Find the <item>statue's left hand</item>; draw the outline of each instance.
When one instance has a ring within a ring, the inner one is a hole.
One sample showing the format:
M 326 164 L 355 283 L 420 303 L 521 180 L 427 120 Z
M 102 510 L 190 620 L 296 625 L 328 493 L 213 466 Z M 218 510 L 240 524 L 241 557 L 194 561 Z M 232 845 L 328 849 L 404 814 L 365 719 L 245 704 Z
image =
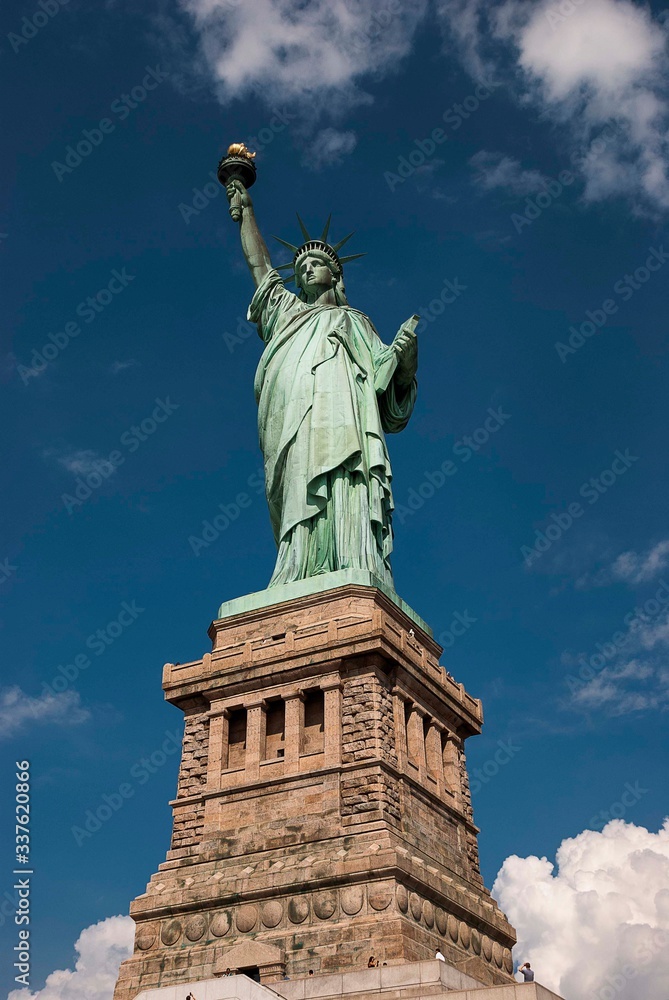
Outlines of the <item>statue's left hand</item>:
M 392 346 L 398 358 L 398 363 L 395 375 L 396 381 L 402 386 L 408 386 L 412 381 L 417 371 L 417 354 L 418 350 L 416 333 L 404 324 L 398 332 L 393 342 Z

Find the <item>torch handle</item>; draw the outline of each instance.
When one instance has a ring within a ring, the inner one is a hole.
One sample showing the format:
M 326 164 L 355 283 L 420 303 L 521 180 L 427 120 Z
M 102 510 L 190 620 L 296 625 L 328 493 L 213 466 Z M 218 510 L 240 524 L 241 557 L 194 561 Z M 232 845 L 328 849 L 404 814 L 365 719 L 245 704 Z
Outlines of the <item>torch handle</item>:
M 229 214 L 234 222 L 240 222 L 242 217 L 242 210 L 243 212 L 241 195 L 239 191 L 235 191 L 230 201 Z

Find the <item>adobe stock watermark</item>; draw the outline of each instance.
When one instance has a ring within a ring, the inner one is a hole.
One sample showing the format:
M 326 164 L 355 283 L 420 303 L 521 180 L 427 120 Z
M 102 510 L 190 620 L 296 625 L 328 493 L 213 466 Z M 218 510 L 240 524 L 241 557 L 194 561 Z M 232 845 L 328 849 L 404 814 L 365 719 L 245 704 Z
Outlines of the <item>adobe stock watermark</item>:
M 24 16 L 17 32 L 9 32 L 7 36 L 9 43 L 15 54 L 19 52 L 23 46 L 28 44 L 59 12 L 62 7 L 68 4 L 70 0 L 38 0 L 36 10 L 29 16 Z
M 588 820 L 588 826 L 596 830 L 602 830 L 607 823 L 613 819 L 622 819 L 630 809 L 637 804 L 644 795 L 648 794 L 649 790 L 641 787 L 638 780 L 633 783 L 626 782 L 618 800 L 610 804 L 607 809 L 601 810 Z
M 85 648 L 97 657 L 101 657 L 137 620 L 147 609 L 139 606 L 135 600 L 121 602 L 119 613 L 103 627 L 98 629 L 87 637 L 84 644 Z M 91 667 L 93 661 L 87 652 L 78 652 L 69 662 L 58 665 L 50 683 L 44 682 L 41 695 L 55 696 L 61 694 L 73 685 L 80 675 Z
M 354 35 L 348 42 L 346 47 L 358 52 L 364 52 L 368 50 L 370 42 L 376 41 L 390 25 L 395 17 L 402 11 L 403 7 L 401 0 L 389 0 L 382 8 L 380 5 L 371 11 L 371 17 L 368 26 Z
M 409 178 L 434 155 L 438 148 L 444 145 L 450 137 L 442 127 L 433 128 L 426 139 L 414 139 L 412 149 L 405 155 L 401 155 L 398 159 L 395 172 L 385 170 L 383 177 L 391 193 Z M 442 120 L 452 132 L 457 131 L 479 108 L 483 102 L 487 101 L 500 84 L 492 82 L 485 82 L 477 85 L 472 93 L 464 98 L 461 103 L 454 103 L 442 113 Z
M 421 333 L 427 328 L 428 324 L 433 322 L 443 314 L 447 306 L 452 305 L 468 287 L 462 284 L 456 276 L 452 279 L 444 279 L 439 296 L 429 302 L 427 307 L 421 305 L 418 309 L 418 314 L 421 318 L 416 327 L 416 333 Z
M 612 298 L 607 298 L 594 310 L 586 310 L 585 317 L 578 326 L 570 324 L 567 342 L 557 341 L 554 346 L 560 361 L 565 364 L 568 357 L 576 353 L 584 344 L 607 324 L 610 318 L 618 312 L 619 304 Z M 659 248 L 649 247 L 648 254 L 643 265 L 638 266 L 632 273 L 627 273 L 613 284 L 612 292 L 623 302 L 629 301 L 638 290 L 649 281 L 652 275 L 660 270 L 669 259 L 669 255 L 661 244 Z
M 624 630 L 616 630 L 606 641 L 595 643 L 595 652 L 580 655 L 576 661 L 579 668 L 576 675 L 569 673 L 564 680 L 572 696 L 592 681 L 600 671 L 617 659 L 622 651 L 636 639 L 636 634 L 641 628 L 649 625 L 669 604 L 669 586 L 663 579 L 654 596 L 636 606 L 623 617 Z
M 550 519 L 543 531 L 535 528 L 535 538 L 532 544 L 521 546 L 520 551 L 526 567 L 530 567 L 558 541 L 585 512 L 585 508 L 576 500 L 567 505 L 566 509 L 558 513 L 554 512 L 550 515 Z M 612 465 L 583 483 L 579 489 L 579 496 L 586 500 L 590 506 L 596 504 L 639 458 L 630 454 L 629 449 L 615 451 Z
M 82 331 L 81 325 L 76 320 L 70 320 L 59 330 L 47 334 L 47 340 L 41 347 L 32 350 L 29 367 L 21 364 L 17 364 L 17 371 L 24 385 L 44 372 Z M 74 311 L 75 315 L 89 326 L 137 276 L 128 273 L 125 266 L 121 270 L 113 269 L 110 277 L 105 286 L 79 303 Z
M 468 435 L 464 436 L 456 442 L 452 449 L 453 458 L 446 458 L 437 469 L 425 472 L 423 481 L 416 487 L 411 487 L 406 496 L 406 502 L 397 504 L 394 513 L 402 524 L 425 505 L 445 484 L 447 480 L 457 474 L 461 464 L 465 464 L 512 418 L 500 408 L 488 408 L 488 415 L 481 425 Z
M 256 325 L 238 315 L 236 322 L 235 334 L 228 331 L 223 331 L 222 338 L 230 354 L 234 353 L 235 349 L 249 339 L 254 336 L 258 337 L 258 330 Z
M 561 171 L 556 178 L 545 178 L 543 182 L 544 190 L 527 197 L 523 211 L 511 214 L 510 220 L 517 234 L 533 224 L 576 180 L 576 174 L 567 169 Z M 623 124 L 612 118 L 596 138 L 587 146 L 573 152 L 570 156 L 571 165 L 581 167 L 585 162 L 601 155 L 610 143 L 623 129 Z
M 117 123 L 125 121 L 129 116 L 169 75 L 158 66 L 154 67 L 145 66 L 146 72 L 140 84 L 133 86 L 129 93 L 123 93 L 110 103 L 110 112 L 116 117 L 117 121 L 105 116 L 93 128 L 81 130 L 81 138 L 66 147 L 63 162 L 56 160 L 51 161 L 51 167 L 60 184 L 66 175 L 72 174 L 77 167 L 92 154 L 93 150 L 101 146 L 107 136 L 116 131 Z
M 544 211 L 552 205 L 568 186 L 575 182 L 575 175 L 568 170 L 563 170 L 558 175 L 557 179 L 548 177 L 542 181 L 544 190 L 527 197 L 525 201 L 525 207 L 522 213 L 512 213 L 510 219 L 516 233 L 521 233 L 525 227 L 529 226 L 541 216 Z
M 521 745 L 517 745 L 511 740 L 497 740 L 497 749 L 492 756 L 483 764 L 481 768 L 477 768 L 470 772 L 470 791 L 473 796 L 498 775 L 501 769 L 509 763 L 522 749 Z
M 641 945 L 637 951 L 635 964 L 626 963 L 615 974 L 610 974 L 605 977 L 604 985 L 592 994 L 593 1000 L 613 1000 L 641 971 L 669 948 L 669 931 L 654 926 L 652 943 Z M 641 1000 L 641 993 L 638 998 Z
M 9 557 L 7 557 L 0 561 L 0 586 L 9 580 L 17 571 L 18 567 L 10 562 Z
M 158 430 L 181 405 L 171 402 L 167 396 L 165 400 L 156 397 L 154 410 L 137 425 L 133 425 L 121 434 L 119 443 L 125 451 L 116 448 L 105 458 L 92 461 L 92 471 L 76 476 L 74 492 L 61 494 L 61 500 L 70 515 L 88 499 L 96 489 L 100 488 L 105 481 L 110 478 L 125 461 L 128 455 L 133 453 Z
M 544 14 L 553 31 L 577 10 L 581 6 L 587 1 L 585 0 L 560 0 L 544 10 Z
M 452 647 L 459 638 L 463 637 L 478 620 L 470 614 L 467 609 L 463 612 L 454 612 L 448 629 L 441 632 L 437 638 L 438 643 L 445 649 Z
M 115 790 L 102 794 L 100 803 L 96 807 L 87 809 L 81 825 L 72 825 L 71 830 L 75 842 L 79 847 L 101 829 L 123 806 L 126 802 L 135 796 L 138 787 L 145 785 L 155 773 L 163 767 L 170 757 L 179 751 L 182 741 L 181 731 L 176 730 L 172 731 L 166 730 L 162 744 L 147 757 L 142 757 L 133 764 L 128 772 L 130 780 L 121 782 Z
M 202 522 L 202 530 L 200 536 L 192 535 L 188 536 L 188 542 L 194 555 L 199 556 L 202 550 L 210 547 L 231 525 L 237 521 L 244 509 L 248 509 L 252 505 L 253 496 L 244 491 L 240 491 L 230 503 L 218 505 L 218 512 L 209 519 Z M 265 484 L 263 466 L 247 477 L 246 485 L 256 495 L 263 494 Z
M 193 196 L 188 202 L 180 202 L 177 208 L 186 225 L 189 225 L 193 217 L 198 217 L 205 208 L 225 191 L 214 171 L 210 171 L 207 175 L 209 179 L 200 187 L 192 188 Z M 247 137 L 243 141 L 249 150 L 256 153 L 261 152 L 298 116 L 289 112 L 284 108 L 280 110 L 273 109 L 272 115 L 267 124 L 260 128 L 256 134 Z

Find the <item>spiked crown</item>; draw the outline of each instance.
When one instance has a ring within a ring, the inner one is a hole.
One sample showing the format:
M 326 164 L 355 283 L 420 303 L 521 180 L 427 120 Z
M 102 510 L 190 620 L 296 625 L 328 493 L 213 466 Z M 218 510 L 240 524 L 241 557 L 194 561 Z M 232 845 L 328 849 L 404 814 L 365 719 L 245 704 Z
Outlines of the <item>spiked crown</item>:
M 330 214 L 319 239 L 311 237 L 298 213 L 297 218 L 305 242 L 298 246 L 292 244 L 278 237 L 272 237 L 293 253 L 293 257 L 291 261 L 278 266 L 278 270 L 290 270 L 289 280 L 297 281 L 296 270 L 299 259 L 310 252 L 317 251 L 325 254 L 336 266 L 340 274 L 343 273 L 343 264 L 364 256 L 364 253 L 344 256 L 339 256 L 338 252 L 341 248 L 355 233 L 350 233 L 337 243 L 333 245 L 327 242 L 331 218 Z

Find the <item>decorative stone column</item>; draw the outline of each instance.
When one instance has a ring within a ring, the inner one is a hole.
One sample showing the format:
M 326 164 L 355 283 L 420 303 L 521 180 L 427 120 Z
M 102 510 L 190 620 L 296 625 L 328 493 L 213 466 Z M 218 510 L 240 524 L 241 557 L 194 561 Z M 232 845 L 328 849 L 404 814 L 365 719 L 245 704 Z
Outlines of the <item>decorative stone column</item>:
M 407 725 L 407 738 L 409 762 L 417 766 L 419 779 L 424 780 L 427 769 L 427 763 L 423 723 L 426 713 L 422 708 L 414 704 L 411 709 Z
M 299 772 L 299 764 L 304 716 L 304 694 L 298 690 L 285 696 L 285 731 L 284 774 L 293 774 Z
M 440 727 L 438 723 L 431 719 L 425 741 L 427 768 L 427 776 L 435 781 L 440 796 L 443 796 L 444 780 L 444 773 L 441 746 L 441 736 Z
M 341 764 L 342 740 L 342 717 L 341 680 L 337 677 L 325 681 L 320 685 L 324 695 L 324 762 L 326 766 L 330 765 L 335 766 Z
M 455 807 L 462 811 L 463 807 L 460 767 L 461 740 L 453 733 L 446 731 L 443 735 L 443 755 L 442 753 L 445 787 L 453 795 Z
M 405 697 L 400 688 L 394 687 L 392 690 L 395 730 L 398 765 L 401 772 L 406 770 L 408 754 L 405 713 Z
M 222 786 L 222 772 L 227 766 L 228 756 L 229 712 L 226 708 L 220 707 L 220 703 L 212 702 L 212 707 L 208 714 L 210 719 L 209 738 L 209 749 L 207 765 L 207 784 L 208 790 L 213 791 L 219 790 Z
M 245 781 L 255 781 L 259 780 L 260 762 L 264 755 L 265 733 L 266 718 L 265 713 L 266 703 L 264 699 L 246 703 L 247 715 L 247 734 L 245 772 Z

